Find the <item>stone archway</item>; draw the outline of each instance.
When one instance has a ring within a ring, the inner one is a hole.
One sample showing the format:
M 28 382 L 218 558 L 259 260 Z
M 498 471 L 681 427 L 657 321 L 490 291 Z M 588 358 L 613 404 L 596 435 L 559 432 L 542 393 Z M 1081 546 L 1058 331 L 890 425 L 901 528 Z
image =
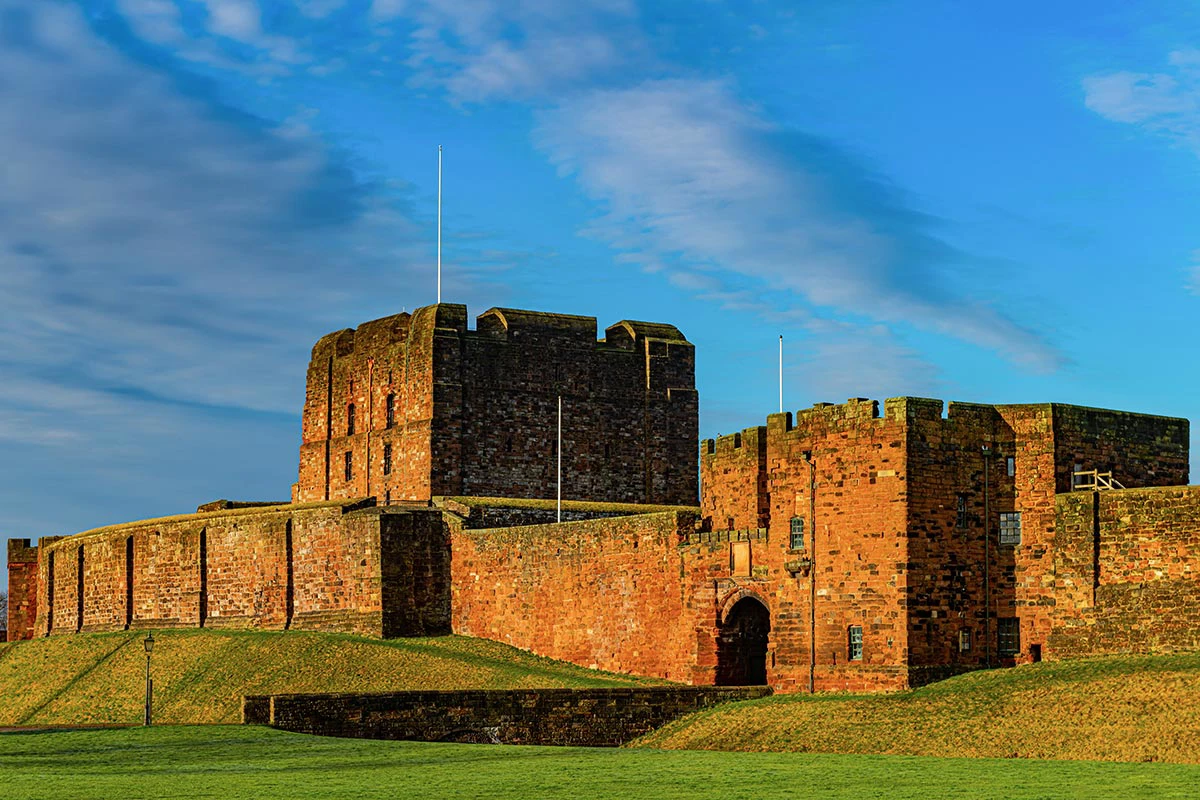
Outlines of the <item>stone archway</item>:
M 770 627 L 770 613 L 764 603 L 754 596 L 744 596 L 730 607 L 718 630 L 717 649 L 718 662 L 716 684 L 733 686 L 766 684 L 766 661 Z

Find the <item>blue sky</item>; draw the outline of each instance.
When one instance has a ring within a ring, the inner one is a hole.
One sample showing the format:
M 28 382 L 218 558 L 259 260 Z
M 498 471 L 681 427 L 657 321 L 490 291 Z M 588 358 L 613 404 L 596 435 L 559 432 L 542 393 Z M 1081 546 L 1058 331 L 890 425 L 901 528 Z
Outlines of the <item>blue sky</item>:
M 1200 14 L 1187 2 L 946 3 L 835 3 L 438 0 L 107 0 L 77 4 L 0 0 L 0 535 L 31 538 L 192 509 L 208 499 L 286 499 L 295 476 L 305 364 L 312 344 L 322 333 L 434 301 L 436 146 L 445 145 L 445 300 L 467 303 L 473 315 L 497 304 L 598 316 L 601 327 L 623 318 L 673 321 L 697 344 L 703 436 L 757 424 L 776 407 L 776 336 L 785 335 L 785 405 L 912 394 L 978 402 L 1065 402 L 1196 417 L 1200 384 L 1191 356 L 1200 288 L 1200 236 L 1194 224 L 1200 170 Z

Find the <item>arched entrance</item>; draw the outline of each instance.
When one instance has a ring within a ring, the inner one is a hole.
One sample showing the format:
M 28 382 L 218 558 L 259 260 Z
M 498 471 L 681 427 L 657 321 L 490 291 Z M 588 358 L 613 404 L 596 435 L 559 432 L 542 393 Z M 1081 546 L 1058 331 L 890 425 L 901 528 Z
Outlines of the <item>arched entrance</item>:
M 770 625 L 770 614 L 765 605 L 755 597 L 747 596 L 737 601 L 729 610 L 718 632 L 717 653 L 718 659 L 716 685 L 766 685 L 766 659 Z

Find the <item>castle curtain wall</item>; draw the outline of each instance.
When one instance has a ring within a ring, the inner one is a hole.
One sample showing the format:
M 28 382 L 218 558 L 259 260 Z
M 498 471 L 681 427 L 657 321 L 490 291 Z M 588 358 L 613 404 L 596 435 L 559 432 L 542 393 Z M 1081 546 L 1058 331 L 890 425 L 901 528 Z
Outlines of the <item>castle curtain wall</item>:
M 687 512 L 666 513 L 504 529 L 452 530 L 452 594 L 453 628 L 456 633 L 498 640 L 538 654 L 595 668 L 704 684 L 715 682 L 718 603 L 713 579 L 729 575 L 729 542 L 702 541 L 694 535 L 695 515 Z
M 1056 505 L 1057 517 L 1054 557 L 1059 602 L 1055 608 L 1055 625 L 1049 641 L 1054 656 L 1063 658 L 1120 653 L 1145 653 L 1200 649 L 1200 487 L 1189 486 L 1059 494 Z

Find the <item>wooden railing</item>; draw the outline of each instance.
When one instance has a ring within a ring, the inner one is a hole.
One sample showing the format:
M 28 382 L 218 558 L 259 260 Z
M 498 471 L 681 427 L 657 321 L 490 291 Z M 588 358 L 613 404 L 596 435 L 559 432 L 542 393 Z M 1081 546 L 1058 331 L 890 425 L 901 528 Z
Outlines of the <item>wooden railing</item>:
M 1074 471 L 1073 476 L 1073 482 L 1072 489 L 1076 491 L 1099 491 L 1125 488 L 1121 483 L 1112 477 L 1112 472 L 1100 472 L 1096 470 L 1088 471 Z

